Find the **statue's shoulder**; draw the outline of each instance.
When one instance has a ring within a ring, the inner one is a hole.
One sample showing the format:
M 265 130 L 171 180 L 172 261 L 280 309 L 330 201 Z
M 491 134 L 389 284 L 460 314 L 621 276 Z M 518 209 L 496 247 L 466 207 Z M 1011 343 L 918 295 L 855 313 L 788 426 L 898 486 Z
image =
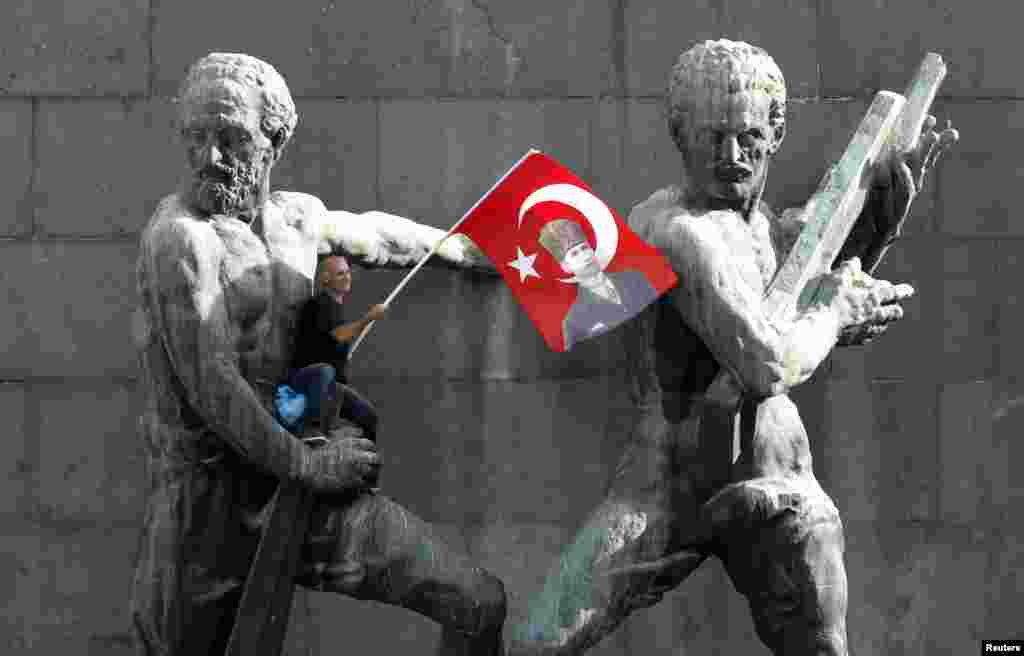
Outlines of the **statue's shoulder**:
M 198 215 L 185 204 L 178 194 L 171 194 L 161 200 L 148 223 L 143 230 L 140 238 L 141 256 L 145 254 L 158 258 L 181 258 L 191 261 L 202 261 L 214 264 L 222 254 L 224 249 L 223 244 L 210 220 Z
M 660 233 L 676 218 L 688 216 L 690 212 L 683 204 L 683 191 L 678 185 L 671 185 L 656 191 L 647 198 L 634 206 L 630 212 L 628 222 L 630 229 L 647 241 L 652 241 Z
M 698 212 L 686 205 L 684 190 L 675 184 L 655 192 L 647 199 L 635 206 L 630 214 L 629 227 L 646 241 L 659 248 L 668 248 L 678 244 L 682 237 L 688 242 L 712 237 L 718 230 L 717 224 L 713 221 L 706 220 L 706 212 Z
M 317 233 L 318 228 L 325 218 L 327 209 L 322 201 L 316 196 L 306 193 L 290 191 L 273 191 L 267 201 L 279 209 L 288 225 L 302 232 Z
M 191 244 L 202 232 L 210 230 L 208 223 L 191 210 L 181 199 L 179 194 L 175 193 L 164 197 L 158 204 L 152 216 L 142 232 L 141 239 L 143 244 L 152 248 L 162 249 L 168 246 L 185 247 Z

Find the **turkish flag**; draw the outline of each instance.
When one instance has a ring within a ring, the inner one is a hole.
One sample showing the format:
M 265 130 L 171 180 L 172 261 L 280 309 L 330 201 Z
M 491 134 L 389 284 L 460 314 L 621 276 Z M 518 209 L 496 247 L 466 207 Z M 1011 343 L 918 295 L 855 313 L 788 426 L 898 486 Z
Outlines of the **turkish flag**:
M 554 159 L 532 149 L 467 213 L 451 232 L 465 234 L 491 259 L 551 349 L 564 352 L 580 341 L 607 332 L 628 320 L 678 282 L 666 258 L 630 230 L 615 211 L 596 197 L 585 183 Z

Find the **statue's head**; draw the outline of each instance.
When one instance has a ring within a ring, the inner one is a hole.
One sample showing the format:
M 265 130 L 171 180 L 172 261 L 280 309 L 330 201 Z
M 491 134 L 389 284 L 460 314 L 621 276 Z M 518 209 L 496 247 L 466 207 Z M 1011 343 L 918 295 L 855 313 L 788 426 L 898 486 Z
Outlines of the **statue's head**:
M 763 50 L 745 43 L 723 40 L 703 42 L 682 53 L 671 72 L 666 99 L 670 134 L 682 154 L 692 192 L 709 202 L 739 209 L 760 194 L 770 160 L 777 151 L 785 135 L 786 90 L 782 73 L 772 58 Z
M 295 106 L 285 81 L 272 66 L 254 57 L 242 54 L 212 53 L 197 61 L 189 70 L 179 92 L 180 128 L 191 174 L 187 191 L 190 203 L 199 211 L 209 214 L 245 215 L 255 209 L 262 201 L 269 184 L 269 173 L 293 133 L 297 120 Z
M 566 272 L 582 279 L 589 279 L 602 273 L 600 265 L 596 258 L 595 251 L 588 241 L 582 227 L 575 221 L 559 218 L 546 223 L 540 231 L 539 242 L 559 263 Z

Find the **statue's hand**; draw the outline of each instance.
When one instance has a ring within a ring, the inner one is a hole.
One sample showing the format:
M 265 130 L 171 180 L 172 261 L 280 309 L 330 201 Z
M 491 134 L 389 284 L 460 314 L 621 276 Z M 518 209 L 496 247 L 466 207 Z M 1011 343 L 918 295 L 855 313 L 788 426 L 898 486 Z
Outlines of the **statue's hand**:
M 876 200 L 876 228 L 887 242 L 899 237 L 903 223 L 916 196 L 923 187 L 926 175 L 945 151 L 958 141 L 959 133 L 947 120 L 947 127 L 940 132 L 935 131 L 936 121 L 935 116 L 929 115 L 924 122 L 920 136 L 914 148 L 904 153 L 894 153 L 890 162 L 882 162 L 876 168 L 873 192 L 878 196 Z
M 376 486 L 381 466 L 380 459 L 375 442 L 359 437 L 353 437 L 349 434 L 339 439 L 332 439 L 325 445 L 314 449 L 310 449 L 305 453 L 300 480 L 316 492 L 327 493 L 339 493 Z
M 457 233 L 447 239 L 442 247 L 448 250 L 449 260 L 463 267 L 469 268 L 483 272 L 497 275 L 498 271 L 492 262 L 474 242 L 464 234 Z
M 947 126 L 940 132 L 935 132 L 936 120 L 934 116 L 929 115 L 924 122 L 921 134 L 915 147 L 909 152 L 905 154 L 903 163 L 906 167 L 904 174 L 909 171 L 911 182 L 917 191 L 923 187 L 924 179 L 929 169 L 939 160 L 943 153 L 956 143 L 959 139 L 959 132 L 951 126 L 951 121 L 947 121 Z
M 826 275 L 824 283 L 826 295 L 839 314 L 840 328 L 838 344 L 843 346 L 867 343 L 885 332 L 890 324 L 903 317 L 903 310 L 898 302 L 914 295 L 914 288 L 907 284 L 894 284 L 885 280 L 876 279 L 861 270 L 859 258 L 853 258 L 841 264 L 839 268 Z

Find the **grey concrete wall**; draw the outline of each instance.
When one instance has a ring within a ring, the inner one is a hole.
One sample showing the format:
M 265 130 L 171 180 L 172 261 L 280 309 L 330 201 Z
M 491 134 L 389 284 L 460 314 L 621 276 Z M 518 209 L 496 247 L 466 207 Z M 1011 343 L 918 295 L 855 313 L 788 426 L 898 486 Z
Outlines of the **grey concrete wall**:
M 1024 79 L 1017 64 L 1019 9 L 1001 0 L 695 0 L 691 2 L 490 0 L 398 1 L 12 0 L 0 11 L 0 171 L 0 413 L 9 427 L 0 443 L 0 593 L 0 653 L 11 654 L 123 655 L 132 651 L 126 605 L 145 485 L 134 425 L 138 393 L 128 325 L 138 230 L 182 170 L 172 128 L 174 89 L 189 62 L 213 49 L 244 51 L 270 60 L 289 80 L 301 114 L 299 130 L 277 176 L 277 186 L 316 193 L 332 208 L 388 210 L 446 228 L 529 146 L 541 147 L 565 162 L 621 211 L 679 175 L 658 99 L 675 55 L 696 40 L 724 35 L 761 44 L 779 60 L 792 96 L 789 136 L 768 184 L 775 204 L 799 203 L 812 190 L 824 166 L 839 154 L 876 88 L 901 89 L 926 49 L 943 53 L 951 69 L 936 110 L 962 129 L 963 143 L 932 175 L 906 239 L 893 249 L 880 273 L 916 285 L 906 320 L 876 345 L 837 353 L 797 396 L 813 439 L 816 470 L 843 512 L 848 534 L 849 630 L 854 654 L 971 654 L 982 637 L 1021 637 L 1024 596 L 1024 440 L 1024 341 L 1024 228 L 1014 223 L 1024 109 Z M 501 283 L 427 270 L 409 288 L 355 357 L 353 378 L 382 407 L 385 491 L 433 521 L 506 581 L 515 620 L 559 549 L 599 497 L 629 423 L 615 334 L 563 355 L 550 354 Z M 762 654 L 744 605 L 717 564 L 709 564 L 656 608 L 636 614 L 597 654 Z M 424 653 L 439 635 L 432 623 L 403 611 L 302 592 L 294 613 L 288 653 Z M 355 303 L 371 303 L 391 289 L 400 273 L 360 273 Z

